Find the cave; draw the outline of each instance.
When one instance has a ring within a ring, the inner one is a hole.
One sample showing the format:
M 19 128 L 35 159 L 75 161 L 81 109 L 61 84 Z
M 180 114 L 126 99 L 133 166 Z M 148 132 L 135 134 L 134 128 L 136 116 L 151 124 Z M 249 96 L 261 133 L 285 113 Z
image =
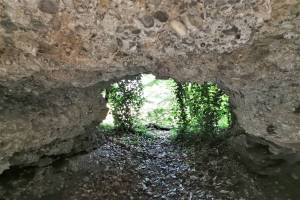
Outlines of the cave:
M 101 138 L 94 129 L 105 118 L 108 111 L 105 100 L 100 93 L 109 85 L 124 78 L 142 73 L 150 73 L 160 78 L 171 78 L 184 82 L 189 81 L 201 83 L 208 81 L 216 83 L 230 98 L 230 102 L 235 119 L 231 130 L 233 136 L 230 141 L 231 146 L 250 169 L 259 175 L 278 175 L 295 181 L 299 180 L 300 124 L 299 106 L 300 102 L 300 2 L 295 0 L 284 1 L 278 0 L 255 0 L 251 1 L 213 0 L 194 1 L 196 0 L 161 1 L 139 0 L 135 1 L 117 0 L 82 1 L 78 0 L 48 0 L 22 1 L 0 0 L 0 174 L 15 167 L 42 166 L 51 163 L 56 157 L 91 150 L 102 142 Z

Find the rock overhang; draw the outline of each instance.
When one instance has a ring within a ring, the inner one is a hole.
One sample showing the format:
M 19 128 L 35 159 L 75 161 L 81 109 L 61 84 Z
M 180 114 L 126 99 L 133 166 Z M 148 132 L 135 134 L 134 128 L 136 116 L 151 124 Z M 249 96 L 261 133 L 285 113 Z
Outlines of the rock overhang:
M 62 140 L 84 134 L 78 125 L 86 125 L 99 118 L 95 113 L 106 108 L 98 103 L 95 91 L 110 81 L 129 75 L 147 72 L 184 81 L 214 81 L 228 91 L 240 126 L 249 134 L 266 139 L 283 147 L 296 152 L 300 149 L 295 145 L 300 139 L 300 119 L 298 110 L 300 103 L 300 57 L 299 53 L 300 27 L 300 2 L 296 0 L 281 1 L 277 0 L 202 0 L 158 1 L 138 0 L 134 1 L 116 0 L 83 1 L 77 0 L 36 0 L 30 1 L 0 0 L 0 90 L 2 95 L 0 99 L 1 139 L 1 154 L 3 166 L 9 166 L 9 160 L 14 154 L 39 149 L 55 140 Z M 60 117 L 72 123 L 62 123 L 64 128 L 59 131 L 47 127 L 46 120 Z M 85 113 L 90 113 L 89 108 L 82 102 L 87 102 L 96 111 L 86 117 Z M 66 115 L 67 108 L 72 109 L 79 116 Z M 21 117 L 21 113 L 30 116 L 31 122 Z M 81 131 L 71 134 L 75 127 Z M 48 111 L 40 115 L 46 106 Z M 27 141 L 27 135 L 35 139 Z M 39 124 L 37 118 L 44 118 Z

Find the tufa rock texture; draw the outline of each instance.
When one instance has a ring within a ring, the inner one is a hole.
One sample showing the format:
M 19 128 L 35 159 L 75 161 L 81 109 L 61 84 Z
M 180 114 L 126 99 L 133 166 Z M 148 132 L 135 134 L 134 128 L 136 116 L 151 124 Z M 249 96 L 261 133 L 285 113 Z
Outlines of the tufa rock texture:
M 100 92 L 107 82 L 138 73 L 152 73 L 160 77 L 172 77 L 182 81 L 215 81 L 231 96 L 231 102 L 239 124 L 246 134 L 236 138 L 234 147 L 246 157 L 255 149 L 259 155 L 263 155 L 259 161 L 253 160 L 257 170 L 265 158 L 274 159 L 278 158 L 289 165 L 296 165 L 300 158 L 296 156 L 300 150 L 300 0 L 131 0 L 0 0 L 0 173 L 11 166 L 34 163 L 44 156 L 55 155 L 71 152 L 74 138 L 81 136 L 89 136 L 83 128 L 103 119 L 107 110 L 103 99 L 101 100 Z M 263 143 L 264 148 L 256 148 L 255 143 Z

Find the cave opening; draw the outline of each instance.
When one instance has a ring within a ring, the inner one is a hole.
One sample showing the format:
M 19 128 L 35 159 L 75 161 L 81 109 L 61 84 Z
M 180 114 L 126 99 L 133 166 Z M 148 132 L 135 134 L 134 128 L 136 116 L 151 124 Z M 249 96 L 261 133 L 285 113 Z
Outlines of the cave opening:
M 151 137 L 160 136 L 179 138 L 183 136 L 195 136 L 208 139 L 222 137 L 228 133 L 227 129 L 231 126 L 232 118 L 230 108 L 229 98 L 216 84 L 209 82 L 204 82 L 202 85 L 195 82 L 180 82 L 172 78 L 166 79 L 159 79 L 151 74 L 140 74 L 131 78 L 123 79 L 110 85 L 102 94 L 107 100 L 107 107 L 110 108 L 106 118 L 97 128 L 109 131 L 137 133 L 142 135 L 146 135 Z

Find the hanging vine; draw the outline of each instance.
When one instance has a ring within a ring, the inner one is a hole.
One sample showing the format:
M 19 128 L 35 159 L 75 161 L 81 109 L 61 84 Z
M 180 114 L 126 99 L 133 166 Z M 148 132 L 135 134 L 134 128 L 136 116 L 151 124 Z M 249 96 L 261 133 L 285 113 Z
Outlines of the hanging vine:
M 195 133 L 203 135 L 205 137 L 214 137 L 221 133 L 222 128 L 226 128 L 226 124 L 220 124 L 220 120 L 221 121 L 227 120 L 227 126 L 229 125 L 231 116 L 229 109 L 229 100 L 227 95 L 214 84 L 206 82 L 204 84 L 200 85 L 196 83 L 184 83 L 184 84 L 176 82 L 175 86 L 173 88 L 176 97 L 176 101 L 174 105 L 174 117 L 177 122 L 177 132 L 181 134 L 186 134 Z

